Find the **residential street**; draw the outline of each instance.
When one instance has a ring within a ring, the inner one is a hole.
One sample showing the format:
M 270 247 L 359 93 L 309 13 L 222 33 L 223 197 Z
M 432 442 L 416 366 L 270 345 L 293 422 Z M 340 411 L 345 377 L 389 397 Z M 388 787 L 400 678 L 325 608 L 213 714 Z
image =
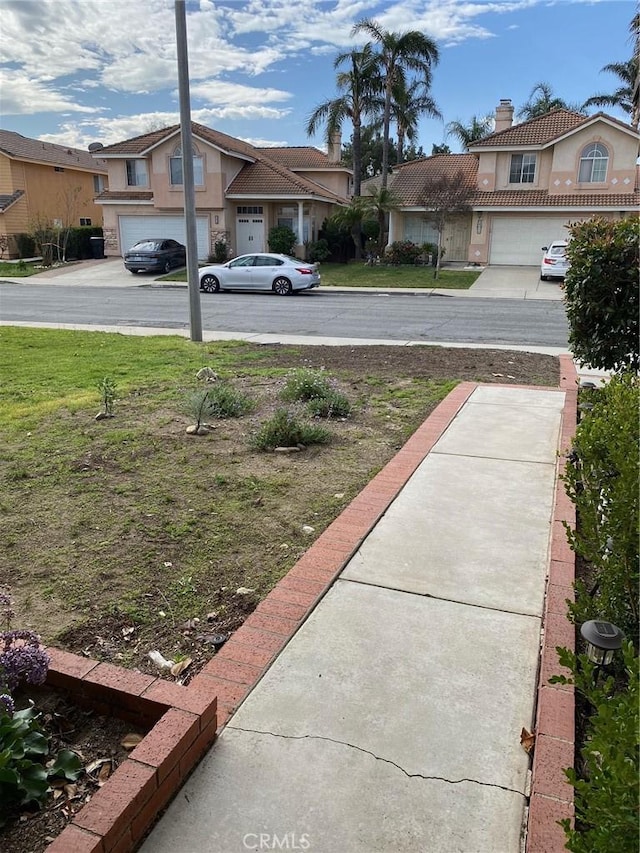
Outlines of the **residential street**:
M 281 298 L 268 294 L 201 294 L 202 330 L 227 333 L 319 336 L 341 338 L 423 342 L 437 342 L 555 347 L 566 349 L 568 332 L 563 302 L 549 300 L 466 298 L 415 293 L 332 292 L 320 290 L 289 298 Z M 189 327 L 188 293 L 184 286 L 159 286 L 124 288 L 42 285 L 26 278 L 23 283 L 0 282 L 0 323 L 68 324 L 99 326 L 136 326 L 183 330 Z

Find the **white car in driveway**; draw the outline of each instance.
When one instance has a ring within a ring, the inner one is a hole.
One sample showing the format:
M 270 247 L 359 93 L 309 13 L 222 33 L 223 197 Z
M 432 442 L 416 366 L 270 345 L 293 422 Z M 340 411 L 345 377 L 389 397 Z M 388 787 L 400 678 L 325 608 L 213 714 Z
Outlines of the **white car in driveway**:
M 566 240 L 557 240 L 552 242 L 549 246 L 542 247 L 544 254 L 541 261 L 540 279 L 545 281 L 551 278 L 565 278 L 569 265 L 566 255 L 566 250 L 568 243 Z
M 271 291 L 278 295 L 284 296 L 296 292 L 317 288 L 320 284 L 320 275 L 317 265 L 304 262 L 286 255 L 271 253 L 257 253 L 239 256 L 223 264 L 216 264 L 203 267 L 199 270 L 200 289 L 208 293 L 213 293 L 226 290 L 256 290 Z

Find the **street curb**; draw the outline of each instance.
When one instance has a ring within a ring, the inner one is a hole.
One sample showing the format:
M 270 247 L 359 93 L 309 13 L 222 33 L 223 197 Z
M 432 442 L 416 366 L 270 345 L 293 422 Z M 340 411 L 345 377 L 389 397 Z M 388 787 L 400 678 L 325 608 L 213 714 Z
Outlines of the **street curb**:
M 570 675 L 569 671 L 560 666 L 556 649 L 561 646 L 575 652 L 575 628 L 567 617 L 567 601 L 574 601 L 575 555 L 568 546 L 565 524 L 575 530 L 576 516 L 575 506 L 567 496 L 561 479 L 576 429 L 577 413 L 578 377 L 571 356 L 560 356 L 560 388 L 566 392 L 557 460 L 555 495 L 550 544 L 549 565 L 543 620 L 535 729 L 535 743 L 525 853 L 564 853 L 566 839 L 564 831 L 557 821 L 565 818 L 574 819 L 573 791 L 563 770 L 574 765 L 575 735 L 575 693 L 572 685 L 549 684 L 549 677 L 558 674 Z

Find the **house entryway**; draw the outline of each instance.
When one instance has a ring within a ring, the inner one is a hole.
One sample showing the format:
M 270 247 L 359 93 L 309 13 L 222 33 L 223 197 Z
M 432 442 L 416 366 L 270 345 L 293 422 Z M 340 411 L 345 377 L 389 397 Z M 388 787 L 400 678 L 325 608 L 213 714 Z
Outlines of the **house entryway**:
M 240 255 L 255 252 L 261 252 L 265 251 L 264 217 L 257 215 L 246 215 L 236 217 L 236 255 Z

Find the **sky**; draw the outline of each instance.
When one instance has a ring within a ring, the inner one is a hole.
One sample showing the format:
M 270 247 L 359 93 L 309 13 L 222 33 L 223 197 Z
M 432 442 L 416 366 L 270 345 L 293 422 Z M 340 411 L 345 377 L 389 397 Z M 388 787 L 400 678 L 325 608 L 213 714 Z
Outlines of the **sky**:
M 492 114 L 501 99 L 510 98 L 518 112 L 538 82 L 550 83 L 554 94 L 577 106 L 593 94 L 616 90 L 619 78 L 600 70 L 605 64 L 629 60 L 633 50 L 628 26 L 637 8 L 635 0 L 387 0 L 185 0 L 191 119 L 258 146 L 326 146 L 322 129 L 310 139 L 304 129 L 315 107 L 336 96 L 334 57 L 362 45 L 366 37 L 352 35 L 353 24 L 368 17 L 388 31 L 420 30 L 436 41 L 441 58 L 433 70 L 432 96 L 444 118 L 420 120 L 418 143 L 430 155 L 432 144 L 448 143 L 453 151 L 460 151 L 459 143 L 445 132 L 447 123 Z M 179 122 L 175 0 L 0 0 L 0 126 L 28 137 L 85 149 L 93 142 L 111 144 Z M 351 126 L 343 126 L 343 142 L 350 140 Z M 623 113 L 610 110 L 611 115 L 626 121 Z

